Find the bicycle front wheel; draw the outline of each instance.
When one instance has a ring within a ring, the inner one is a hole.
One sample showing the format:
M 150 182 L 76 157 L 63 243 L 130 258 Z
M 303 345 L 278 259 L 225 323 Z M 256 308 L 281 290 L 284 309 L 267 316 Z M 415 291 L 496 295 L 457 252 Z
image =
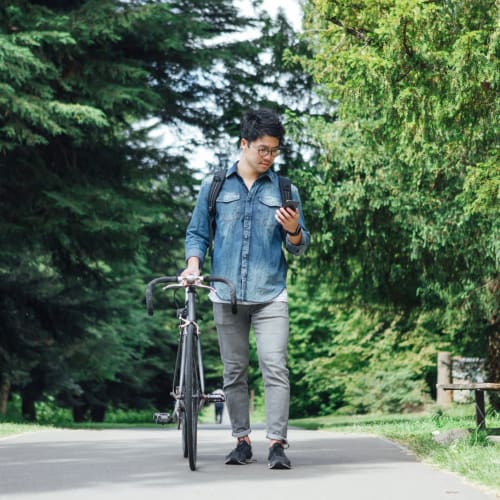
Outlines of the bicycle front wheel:
M 190 470 L 196 470 L 197 452 L 197 433 L 198 413 L 201 399 L 199 374 L 196 353 L 196 345 L 197 339 L 193 325 L 188 325 L 186 335 L 186 351 L 184 381 L 185 379 L 185 392 L 184 396 L 185 412 L 185 435 L 187 443 L 187 448 Z

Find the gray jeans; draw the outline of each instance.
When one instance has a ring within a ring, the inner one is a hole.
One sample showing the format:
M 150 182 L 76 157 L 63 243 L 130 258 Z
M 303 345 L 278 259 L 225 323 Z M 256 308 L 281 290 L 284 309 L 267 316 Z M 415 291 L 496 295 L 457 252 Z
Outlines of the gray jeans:
M 251 325 L 255 334 L 259 363 L 264 382 L 267 428 L 267 439 L 286 440 L 288 423 L 290 391 L 287 363 L 288 359 L 288 341 L 289 331 L 288 304 L 284 302 L 270 302 L 272 303 L 249 305 L 238 305 L 237 315 L 232 314 L 230 304 L 213 303 L 215 321 L 217 329 L 222 360 L 224 367 L 224 390 L 234 437 L 242 437 L 250 434 L 249 398 L 247 377 L 249 361 L 249 334 Z

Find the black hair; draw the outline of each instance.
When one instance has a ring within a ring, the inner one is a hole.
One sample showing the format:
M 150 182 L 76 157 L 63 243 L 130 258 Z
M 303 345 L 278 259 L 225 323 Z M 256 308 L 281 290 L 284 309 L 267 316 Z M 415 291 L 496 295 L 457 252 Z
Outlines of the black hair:
M 243 115 L 241 123 L 241 138 L 243 138 L 250 142 L 254 141 L 260 137 L 267 135 L 278 139 L 281 146 L 285 133 L 285 129 L 277 113 L 267 108 L 262 108 L 255 110 L 250 110 Z

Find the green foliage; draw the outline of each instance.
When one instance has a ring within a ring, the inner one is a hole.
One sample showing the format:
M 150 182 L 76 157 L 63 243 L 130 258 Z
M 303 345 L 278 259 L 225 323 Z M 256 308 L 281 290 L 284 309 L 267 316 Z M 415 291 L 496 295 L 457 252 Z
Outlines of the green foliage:
M 323 283 L 309 290 L 305 272 L 296 279 L 290 289 L 290 319 L 291 323 L 290 364 L 292 391 L 291 413 L 294 417 L 310 415 L 326 415 L 336 411 L 347 413 L 390 412 L 408 412 L 417 410 L 430 400 L 428 383 L 435 378 L 437 352 L 450 347 L 446 337 L 441 333 L 442 321 L 439 317 L 439 312 L 416 312 L 413 316 L 386 306 L 346 306 L 341 294 L 334 294 L 331 285 Z
M 158 313 L 150 320 L 143 312 L 144 283 L 150 276 L 175 273 L 182 260 L 182 240 L 197 185 L 185 154 L 198 142 L 186 137 L 181 147 L 158 149 L 148 135 L 158 124 L 176 128 L 180 137 L 196 126 L 222 163 L 227 162 L 228 140 L 236 136 L 240 110 L 256 103 L 274 107 L 286 115 L 287 130 L 301 148 L 287 147 L 279 168 L 299 185 L 314 246 L 301 262 L 304 270 L 293 264 L 290 288 L 292 415 L 328 414 L 332 412 L 411 411 L 426 403 L 434 388 L 436 351 L 446 349 L 458 354 L 489 356 L 490 378 L 499 379 L 499 255 L 498 56 L 497 6 L 491 0 L 439 2 L 396 0 L 388 3 L 311 0 L 305 4 L 306 26 L 299 41 L 283 17 L 241 18 L 230 1 L 188 2 L 48 1 L 40 2 L 15 1 L 0 8 L 0 382 L 22 396 L 26 416 L 35 400 L 53 397 L 54 404 L 72 408 L 83 418 L 101 418 L 106 406 L 166 409 L 176 346 L 176 328 L 172 298 L 158 296 Z M 217 386 L 222 374 L 212 324 L 203 331 L 208 387 Z M 249 26 L 261 29 L 261 36 L 253 41 L 219 38 Z M 257 368 L 249 374 L 258 400 L 262 397 Z M 211 318 L 208 304 L 202 304 L 203 325 Z M 317 92 L 309 92 L 314 79 Z
M 437 346 L 436 336 L 440 336 L 441 344 L 460 354 L 488 356 L 490 379 L 499 380 L 498 347 L 499 296 L 498 275 L 499 208 L 498 103 L 498 9 L 493 1 L 463 2 L 430 2 L 399 0 L 384 3 L 317 0 L 307 2 L 304 38 L 313 53 L 309 56 L 288 56 L 293 62 L 300 62 L 313 77 L 324 100 L 325 113 L 304 120 L 307 130 L 297 129 L 296 134 L 317 147 L 321 155 L 308 172 L 302 172 L 298 178 L 308 192 L 306 208 L 315 243 L 312 259 L 319 278 L 331 282 L 330 302 L 350 303 L 355 309 L 366 310 L 368 303 L 391 321 L 399 316 L 406 326 L 398 327 L 391 354 L 382 359 L 382 374 L 391 366 L 401 383 L 397 390 L 402 396 L 413 380 L 418 393 L 432 353 L 427 353 L 427 362 L 407 368 L 396 353 L 410 338 L 417 350 L 418 318 L 433 317 L 433 324 L 423 332 L 422 346 Z M 366 371 L 362 384 L 375 380 L 389 380 L 376 369 Z M 352 389 L 345 397 L 357 399 Z M 325 365 L 333 370 L 334 358 Z
M 469 196 L 481 164 L 495 165 L 499 155 L 494 140 L 497 111 L 494 46 L 496 42 L 493 1 L 479 30 L 469 31 L 485 5 L 468 8 L 459 1 L 449 6 L 415 1 L 383 6 L 376 2 L 366 2 L 363 7 L 341 2 L 315 2 L 315 8 L 310 7 L 310 24 L 316 35 L 311 41 L 316 56 L 305 64 L 338 106 L 339 120 L 329 124 L 322 121 L 318 126 L 318 139 L 325 150 L 325 164 L 318 167 L 323 182 L 314 197 L 320 204 L 328 200 L 330 207 L 318 206 L 324 212 L 328 207 L 334 218 L 322 217 L 323 228 L 331 234 L 345 256 L 348 244 L 365 268 L 373 261 L 369 270 L 382 285 L 402 284 L 403 278 L 415 281 L 414 273 L 423 278 L 413 286 L 413 292 L 424 293 L 434 280 L 428 277 L 446 266 L 448 280 L 461 281 L 470 276 L 475 280 L 491 277 L 495 266 L 493 229 L 498 205 L 482 218 L 473 217 L 463 202 L 464 172 L 470 171 Z M 492 201 L 499 172 L 488 170 L 491 186 L 486 191 Z M 489 265 L 481 271 L 470 258 L 481 254 Z M 438 254 L 446 253 L 446 260 L 439 258 Z M 332 52 L 329 47 L 338 45 L 338 49 Z M 389 257 L 391 267 L 383 263 Z
M 394 413 L 413 410 L 421 408 L 428 390 L 424 379 L 418 378 L 420 374 L 414 369 L 403 367 L 392 367 L 392 362 L 383 372 L 384 366 L 378 371 L 373 367 L 366 374 L 360 373 L 356 375 L 354 384 L 346 394 L 346 400 L 349 404 L 348 408 L 355 413 L 365 413 L 369 411 L 390 412 Z
M 182 240 L 195 196 L 196 180 L 186 158 L 196 140 L 186 137 L 181 147 L 161 148 L 152 142 L 150 132 L 159 125 L 171 128 L 181 136 L 191 127 L 200 129 L 208 146 L 227 131 L 233 132 L 242 108 L 258 101 L 255 74 L 262 74 L 261 89 L 278 87 L 278 80 L 260 58 L 279 34 L 267 16 L 260 20 L 241 17 L 229 0 L 217 0 L 208 9 L 202 0 L 174 2 L 150 1 L 87 0 L 30 2 L 22 0 L 0 5 L 0 319 L 0 379 L 2 390 L 22 394 L 24 417 L 35 419 L 36 401 L 50 395 L 60 405 L 72 408 L 77 419 L 102 419 L 107 405 L 166 406 L 176 345 L 176 330 L 169 298 L 162 298 L 153 321 L 144 312 L 144 283 L 158 274 L 175 274 L 182 263 Z M 237 33 L 243 28 L 259 26 L 264 29 L 261 39 L 249 41 L 229 41 L 219 37 Z M 207 350 L 208 380 L 213 385 L 221 375 L 213 341 Z

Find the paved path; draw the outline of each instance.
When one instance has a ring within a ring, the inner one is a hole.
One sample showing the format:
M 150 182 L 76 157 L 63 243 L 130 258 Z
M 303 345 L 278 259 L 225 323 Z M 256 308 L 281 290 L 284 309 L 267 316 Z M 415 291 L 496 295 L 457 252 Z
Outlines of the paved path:
M 252 432 L 256 462 L 245 466 L 224 466 L 222 458 L 234 444 L 227 426 L 204 425 L 199 436 L 199 471 L 191 472 L 185 459 L 181 457 L 180 433 L 174 429 L 159 428 L 147 429 L 89 431 L 79 430 L 56 430 L 21 435 L 0 440 L 0 500 L 149 500 L 178 498 L 188 500 L 199 498 L 205 500 L 266 500 L 276 498 L 291 500 L 490 500 L 496 495 L 482 492 L 454 475 L 417 462 L 413 456 L 398 446 L 385 440 L 369 436 L 297 430 L 291 429 L 289 436 L 292 445 L 288 452 L 293 464 L 293 470 L 268 470 L 267 465 L 266 442 L 263 429 Z

